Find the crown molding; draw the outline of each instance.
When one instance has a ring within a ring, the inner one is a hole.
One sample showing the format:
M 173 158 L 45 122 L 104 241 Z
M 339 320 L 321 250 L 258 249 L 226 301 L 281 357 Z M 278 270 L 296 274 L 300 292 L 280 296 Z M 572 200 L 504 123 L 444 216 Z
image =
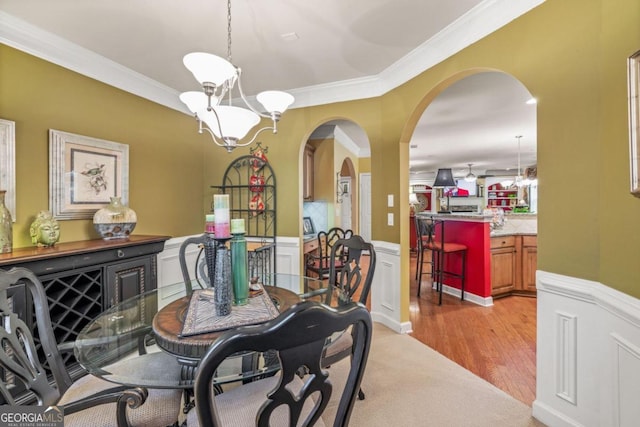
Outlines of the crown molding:
M 423 44 L 377 75 L 299 88 L 289 91 L 297 99 L 290 108 L 299 108 L 380 96 L 407 81 L 543 3 L 546 0 L 485 0 Z M 192 115 L 179 100 L 177 91 L 130 69 L 4 12 L 0 11 L 0 42 L 17 49 L 115 87 L 184 113 Z
M 179 99 L 178 91 L 145 76 L 67 40 L 30 24 L 7 13 L 0 11 L 0 42 L 9 46 L 65 68 L 165 106 L 192 115 Z

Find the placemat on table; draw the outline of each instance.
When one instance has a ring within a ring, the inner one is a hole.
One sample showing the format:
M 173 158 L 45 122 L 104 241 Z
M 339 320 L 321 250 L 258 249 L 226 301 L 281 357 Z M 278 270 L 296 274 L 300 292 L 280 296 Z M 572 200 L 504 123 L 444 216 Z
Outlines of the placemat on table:
M 199 290 L 195 290 L 192 294 L 182 330 L 180 336 L 185 337 L 200 334 L 225 330 L 240 326 L 246 325 L 263 323 L 278 316 L 279 312 L 262 285 L 260 285 L 263 291 L 260 294 L 250 298 L 246 305 L 238 306 L 232 306 L 231 314 L 227 316 L 217 316 L 215 312 L 214 299 L 214 291 L 212 288 Z

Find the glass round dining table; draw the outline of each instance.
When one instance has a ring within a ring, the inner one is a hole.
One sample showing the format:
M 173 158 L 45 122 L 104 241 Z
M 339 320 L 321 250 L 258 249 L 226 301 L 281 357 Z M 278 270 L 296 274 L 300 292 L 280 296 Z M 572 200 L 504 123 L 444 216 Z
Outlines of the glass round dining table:
M 105 311 L 85 326 L 76 339 L 74 345 L 75 357 L 83 368 L 91 374 L 111 382 L 127 386 L 139 386 L 151 388 L 192 388 L 198 362 L 207 349 L 224 330 L 182 336 L 181 331 L 193 295 L 198 294 L 196 289 L 192 295 L 175 297 L 174 301 L 159 300 L 159 290 L 151 290 L 117 304 Z M 273 273 L 260 278 L 264 290 L 279 313 L 300 301 L 311 299 L 326 303 L 334 297 L 327 298 L 327 282 L 315 278 L 287 274 Z M 280 368 L 276 355 L 265 353 L 244 353 L 227 359 L 219 369 L 214 381 L 217 385 L 249 379 L 275 372 Z M 338 291 L 332 290 L 331 294 L 339 301 Z M 199 285 L 194 283 L 193 288 L 198 289 Z

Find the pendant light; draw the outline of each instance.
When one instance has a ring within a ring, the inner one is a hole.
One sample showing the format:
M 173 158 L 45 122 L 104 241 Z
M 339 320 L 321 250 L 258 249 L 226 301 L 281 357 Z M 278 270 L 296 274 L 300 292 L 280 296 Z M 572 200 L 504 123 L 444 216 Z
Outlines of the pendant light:
M 473 164 L 468 164 L 469 168 L 469 172 L 468 173 L 465 177 L 464 180 L 467 182 L 475 182 L 477 178 L 476 175 L 473 174 L 471 168 Z

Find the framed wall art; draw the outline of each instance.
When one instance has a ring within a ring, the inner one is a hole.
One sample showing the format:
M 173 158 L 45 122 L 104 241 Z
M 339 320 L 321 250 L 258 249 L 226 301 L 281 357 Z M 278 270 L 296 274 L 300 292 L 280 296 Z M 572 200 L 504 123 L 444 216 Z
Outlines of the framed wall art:
M 50 162 L 49 181 L 49 200 L 50 210 L 55 218 L 63 220 L 92 218 L 95 212 L 109 203 L 111 198 L 119 195 L 124 205 L 128 205 L 128 145 L 50 129 L 49 134 L 49 158 Z
M 635 197 L 640 197 L 640 177 L 638 169 L 640 162 L 640 93 L 640 50 L 628 58 L 628 76 L 629 110 L 629 128 L 630 150 L 630 166 L 631 192 Z
M 312 219 L 309 217 L 303 217 L 303 234 L 306 235 L 310 235 L 315 234 L 315 230 Z
M 15 160 L 15 122 L 7 120 L 0 119 L 0 190 L 5 190 L 5 205 L 10 211 L 13 222 L 16 222 L 16 205 Z

